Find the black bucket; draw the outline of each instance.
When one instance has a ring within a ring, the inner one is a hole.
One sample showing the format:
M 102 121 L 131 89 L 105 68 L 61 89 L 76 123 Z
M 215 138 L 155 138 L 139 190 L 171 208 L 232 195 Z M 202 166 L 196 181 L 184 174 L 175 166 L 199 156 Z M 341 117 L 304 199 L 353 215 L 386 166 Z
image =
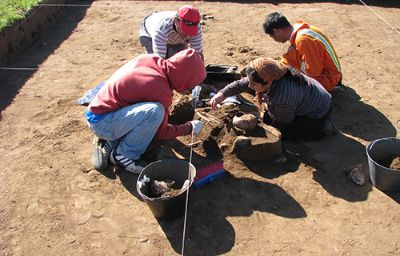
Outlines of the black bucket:
M 148 206 L 156 218 L 162 220 L 172 220 L 183 216 L 185 211 L 186 193 L 185 193 L 190 187 L 196 174 L 196 169 L 192 164 L 186 161 L 177 159 L 166 159 L 154 162 L 145 167 L 139 175 L 137 183 L 137 190 Z M 142 182 L 145 175 L 147 177 L 151 180 L 174 180 L 176 186 L 183 187 L 186 180 L 189 180 L 189 186 L 181 190 L 177 195 L 170 197 L 152 197 L 150 190 L 150 186 L 149 182 Z
M 241 74 L 237 73 L 236 72 L 236 71 L 238 67 L 236 66 L 223 65 L 213 64 L 208 64 L 206 67 L 207 76 L 205 80 L 206 82 L 210 82 L 210 80 L 212 80 L 230 82 L 241 79 Z
M 396 192 L 400 191 L 400 170 L 394 170 L 390 168 L 384 166 L 378 163 L 380 161 L 384 159 L 393 155 L 400 155 L 400 140 L 395 138 L 384 138 L 373 141 L 367 145 L 366 150 L 368 161 L 371 180 L 372 184 L 377 188 L 383 191 L 390 192 Z

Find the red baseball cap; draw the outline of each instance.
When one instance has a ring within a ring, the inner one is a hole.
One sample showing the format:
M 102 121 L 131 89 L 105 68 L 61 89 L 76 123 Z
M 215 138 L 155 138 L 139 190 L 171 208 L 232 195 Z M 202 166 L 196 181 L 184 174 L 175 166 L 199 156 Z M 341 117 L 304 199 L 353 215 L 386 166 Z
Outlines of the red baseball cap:
M 196 36 L 198 33 L 199 24 L 201 19 L 199 10 L 196 7 L 188 5 L 187 5 L 180 7 L 178 10 L 178 16 L 180 21 L 180 25 L 182 33 L 187 36 Z

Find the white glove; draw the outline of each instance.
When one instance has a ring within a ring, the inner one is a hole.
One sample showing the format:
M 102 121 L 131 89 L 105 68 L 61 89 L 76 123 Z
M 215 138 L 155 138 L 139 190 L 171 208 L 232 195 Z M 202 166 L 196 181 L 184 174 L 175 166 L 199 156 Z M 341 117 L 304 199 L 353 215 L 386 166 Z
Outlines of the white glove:
M 192 89 L 192 98 L 193 100 L 197 100 L 198 101 L 200 96 L 201 90 L 202 89 L 201 86 L 198 85 L 196 86 Z
M 192 120 L 193 121 L 190 121 L 191 126 L 192 124 L 192 130 L 196 136 L 197 135 L 201 132 L 201 131 L 203 127 L 204 123 L 202 121 L 196 120 Z

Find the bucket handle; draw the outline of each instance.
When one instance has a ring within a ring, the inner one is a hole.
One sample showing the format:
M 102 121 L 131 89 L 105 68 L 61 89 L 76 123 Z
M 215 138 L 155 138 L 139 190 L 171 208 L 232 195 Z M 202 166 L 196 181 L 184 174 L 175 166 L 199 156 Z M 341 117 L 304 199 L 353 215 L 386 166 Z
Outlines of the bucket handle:
M 372 150 L 373 147 L 377 141 L 378 140 L 375 140 L 371 142 L 368 146 L 369 150 Z
M 384 140 L 388 140 L 392 141 L 397 139 L 393 137 L 387 137 L 389 138 L 384 138 L 375 140 L 369 143 L 371 144 L 368 145 L 368 149 L 371 150 L 372 150 L 373 146 L 379 141 Z
M 145 186 L 146 183 L 150 182 L 150 178 L 145 175 L 144 175 L 142 179 L 137 182 L 139 187 L 139 189 L 140 189 Z
M 180 195 L 184 190 L 188 189 L 193 181 L 194 180 L 190 180 L 186 179 L 179 193 Z

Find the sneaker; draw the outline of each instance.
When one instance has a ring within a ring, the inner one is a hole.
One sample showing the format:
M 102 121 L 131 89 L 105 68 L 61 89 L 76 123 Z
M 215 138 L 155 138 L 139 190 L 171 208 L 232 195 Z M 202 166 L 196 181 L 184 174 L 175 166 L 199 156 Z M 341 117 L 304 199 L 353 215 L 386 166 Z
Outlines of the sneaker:
M 107 169 L 109 161 L 109 157 L 111 152 L 113 148 L 113 145 L 109 141 L 101 139 L 96 136 L 95 136 L 93 140 L 93 144 L 92 163 L 94 168 L 99 171 L 103 171 Z
M 111 161 L 115 166 L 123 168 L 124 170 L 135 174 L 139 174 L 147 164 L 145 161 L 138 159 L 140 160 L 133 160 L 124 156 L 120 154 L 115 150 L 112 151 L 110 158 Z

